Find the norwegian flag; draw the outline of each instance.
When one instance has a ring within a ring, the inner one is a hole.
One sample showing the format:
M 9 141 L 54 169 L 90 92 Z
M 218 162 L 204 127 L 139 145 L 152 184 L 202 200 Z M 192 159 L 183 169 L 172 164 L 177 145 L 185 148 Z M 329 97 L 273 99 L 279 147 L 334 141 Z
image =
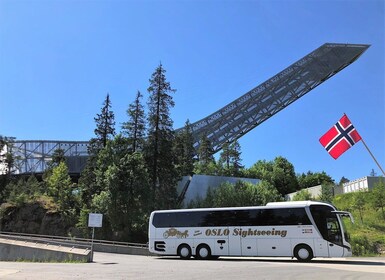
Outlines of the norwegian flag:
M 322 136 L 319 140 L 322 145 L 331 156 L 336 159 L 347 150 L 356 143 L 361 140 L 361 137 L 348 118 L 344 113 L 342 118 L 327 132 Z

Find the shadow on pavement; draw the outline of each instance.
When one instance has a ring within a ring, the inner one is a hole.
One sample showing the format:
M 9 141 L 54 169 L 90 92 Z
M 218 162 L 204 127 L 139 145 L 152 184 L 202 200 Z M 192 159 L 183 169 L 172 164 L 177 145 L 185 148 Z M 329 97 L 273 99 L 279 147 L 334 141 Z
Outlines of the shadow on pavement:
M 334 259 L 314 259 L 307 263 L 308 264 L 314 263 L 321 264 L 339 264 L 357 266 L 363 266 L 361 265 L 370 266 L 385 266 L 385 258 L 380 258 L 375 261 L 370 260 L 356 259 L 348 259 L 344 260 Z M 228 257 L 222 258 L 224 257 L 218 259 L 206 260 L 204 261 L 219 262 L 262 262 L 285 263 L 302 263 L 304 262 L 299 262 L 295 259 L 276 259 L 270 258 L 266 259 L 262 258 L 242 258 Z M 157 257 L 157 259 L 162 260 L 182 260 L 178 257 Z M 203 261 L 193 258 L 189 259 L 184 261 Z

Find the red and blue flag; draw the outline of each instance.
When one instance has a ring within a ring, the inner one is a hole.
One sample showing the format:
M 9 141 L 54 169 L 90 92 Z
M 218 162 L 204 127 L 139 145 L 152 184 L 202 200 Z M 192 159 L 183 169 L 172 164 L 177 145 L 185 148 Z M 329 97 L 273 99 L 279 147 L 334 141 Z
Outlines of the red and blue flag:
M 361 137 L 357 131 L 352 124 L 348 117 L 344 114 L 342 118 L 327 132 L 322 136 L 319 140 L 322 145 L 331 156 L 336 159 L 347 150 L 356 143 L 361 140 Z

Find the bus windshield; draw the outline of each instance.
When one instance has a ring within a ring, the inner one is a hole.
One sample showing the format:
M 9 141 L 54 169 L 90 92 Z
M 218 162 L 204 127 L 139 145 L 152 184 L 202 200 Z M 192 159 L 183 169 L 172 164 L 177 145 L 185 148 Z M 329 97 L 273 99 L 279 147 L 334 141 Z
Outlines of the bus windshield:
M 324 205 L 312 205 L 310 207 L 311 213 L 319 231 L 323 238 L 328 241 L 335 244 L 342 245 L 343 243 L 342 235 L 342 231 L 339 220 L 336 213 L 333 212 L 334 209 L 330 206 Z

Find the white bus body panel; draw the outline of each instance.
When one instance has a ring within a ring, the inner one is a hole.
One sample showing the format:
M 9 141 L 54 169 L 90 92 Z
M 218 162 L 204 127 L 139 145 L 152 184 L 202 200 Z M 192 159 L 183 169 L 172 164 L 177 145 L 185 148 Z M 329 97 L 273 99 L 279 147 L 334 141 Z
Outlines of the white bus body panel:
M 158 254 L 169 255 L 177 255 L 177 249 L 180 244 L 188 244 L 191 248 L 194 256 L 196 248 L 201 244 L 206 244 L 210 247 L 212 255 L 225 256 L 293 256 L 293 249 L 299 244 L 306 244 L 312 248 L 315 257 L 342 256 L 343 252 L 343 248 L 333 244 L 335 246 L 328 246 L 327 242 L 320 237 L 318 233 L 312 225 L 287 226 L 239 227 L 215 227 L 193 228 L 151 228 L 150 236 L 154 238 L 149 239 L 150 252 Z M 164 251 L 160 251 L 154 248 L 154 241 L 161 240 L 165 242 Z M 338 247 L 342 249 L 342 253 L 336 251 Z M 329 255 L 328 250 L 334 250 Z
M 164 228 L 166 227 L 156 228 L 151 224 L 155 212 L 151 213 L 149 228 L 149 252 L 162 255 L 178 255 L 178 247 L 182 244 L 187 244 L 191 249 L 191 254 L 196 256 L 196 250 L 199 245 L 204 244 L 208 245 L 213 256 L 283 256 L 292 257 L 296 246 L 300 244 L 305 244 L 311 248 L 314 257 L 350 257 L 352 254 L 350 245 L 343 239 L 340 245 L 325 240 L 315 226 L 308 207 L 311 205 L 326 205 L 323 203 L 306 201 L 294 203 L 292 202 L 268 203 L 266 208 L 293 208 L 304 207 L 313 224 L 299 225 L 255 226 L 227 226 Z M 257 207 L 253 208 L 219 208 L 214 210 L 219 211 L 230 209 L 247 209 L 264 208 L 266 207 Z M 156 211 L 162 213 L 185 211 L 183 210 L 175 210 L 169 211 Z M 211 210 L 212 209 L 194 209 L 190 212 L 198 211 Z

